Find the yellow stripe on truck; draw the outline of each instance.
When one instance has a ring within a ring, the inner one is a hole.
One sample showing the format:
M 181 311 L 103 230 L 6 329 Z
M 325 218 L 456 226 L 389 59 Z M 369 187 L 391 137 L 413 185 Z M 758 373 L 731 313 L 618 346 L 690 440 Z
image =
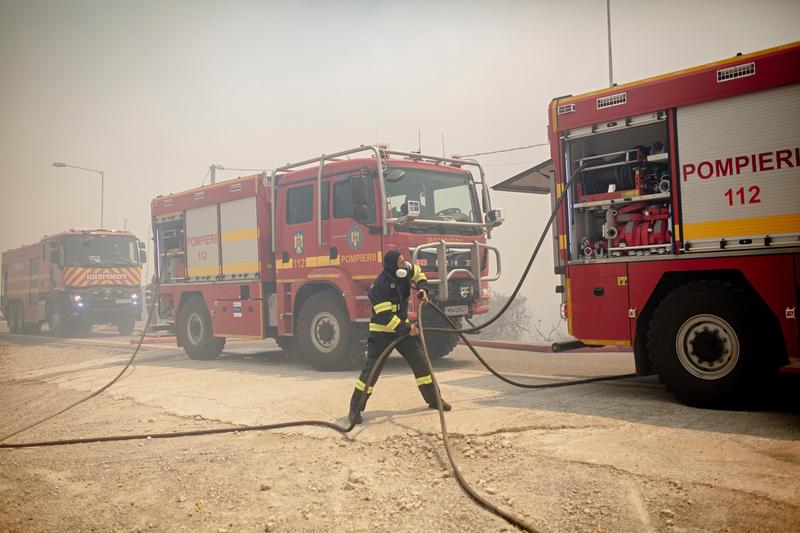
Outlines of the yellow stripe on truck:
M 760 217 L 743 218 L 731 220 L 685 223 L 682 228 L 683 238 L 686 242 L 693 239 L 706 239 L 768 234 L 772 235 L 784 233 L 800 233 L 800 214 L 789 214 Z
M 223 274 L 248 273 L 252 273 L 259 272 L 260 268 L 258 262 L 249 262 L 245 263 L 223 263 Z
M 257 228 L 253 228 L 241 230 L 233 231 L 222 233 L 221 239 L 223 243 L 243 240 L 256 239 L 258 236 L 258 232 Z
M 188 268 L 188 276 L 192 277 L 197 276 L 202 276 L 215 275 L 219 274 L 219 265 L 214 265 L 212 266 L 197 266 Z

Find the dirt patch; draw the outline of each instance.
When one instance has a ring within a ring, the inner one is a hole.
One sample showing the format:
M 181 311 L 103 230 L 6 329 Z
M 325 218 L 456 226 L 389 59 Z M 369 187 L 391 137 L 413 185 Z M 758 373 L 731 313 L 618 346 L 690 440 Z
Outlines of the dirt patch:
M 372 441 L 321 432 L 318 436 L 267 432 L 0 451 L 0 531 L 371 531 L 512 531 L 508 524 L 474 504 L 451 477 L 440 437 L 433 433 L 412 430 Z M 479 492 L 545 531 L 782 531 L 800 530 L 800 508 L 768 493 L 743 487 L 736 490 L 714 481 L 714 474 L 694 483 L 678 480 L 666 467 L 653 474 L 620 460 L 615 454 L 635 456 L 637 444 L 603 447 L 603 435 L 612 430 L 601 424 L 572 427 L 567 413 L 558 428 L 529 426 L 477 434 L 456 434 L 452 440 L 461 468 Z M 17 438 L 24 441 L 81 436 L 174 431 L 225 426 L 220 422 L 205 420 L 202 412 L 182 417 L 129 399 L 102 396 Z M 0 426 L 2 435 L 84 395 L 80 392 L 33 380 L 13 380 L 13 373 L 43 364 L 44 348 L 12 346 L 2 372 Z M 781 441 L 774 446 L 762 438 L 765 457 L 786 468 L 796 468 L 797 442 Z M 610 454 L 603 460 L 570 455 L 563 450 L 570 442 L 596 443 L 598 454 Z M 54 359 L 91 358 L 92 352 L 58 348 L 51 354 Z M 625 428 L 649 431 L 648 426 L 629 424 Z M 713 466 L 714 473 L 724 475 L 725 464 Z M 753 475 L 779 475 L 763 470 Z

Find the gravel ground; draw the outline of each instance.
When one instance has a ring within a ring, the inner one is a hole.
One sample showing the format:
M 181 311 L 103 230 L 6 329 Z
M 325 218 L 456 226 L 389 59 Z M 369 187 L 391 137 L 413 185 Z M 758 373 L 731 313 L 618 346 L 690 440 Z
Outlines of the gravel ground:
M 469 531 L 513 531 L 507 523 L 472 503 L 453 480 L 435 425 L 415 426 L 362 438 L 378 420 L 368 422 L 350 437 L 323 431 L 242 433 L 181 439 L 151 440 L 0 451 L 0 531 L 7 531 Z M 572 413 L 565 405 L 561 412 L 540 413 L 539 422 L 461 433 L 454 423 L 450 428 L 458 462 L 472 484 L 486 497 L 525 518 L 543 531 L 800 531 L 800 433 L 797 412 L 743 414 L 766 424 L 754 435 L 705 429 L 690 413 L 676 425 Z M 0 342 L 0 434 L 4 434 L 85 395 L 64 385 L 62 366 L 104 360 L 109 351 L 67 347 L 18 345 Z M 132 398 L 106 394 L 14 439 L 23 441 L 80 436 L 200 429 L 230 425 L 225 420 L 208 420 L 201 413 L 183 416 Z M 507 417 L 510 406 L 483 406 L 482 410 L 502 409 Z M 135 372 L 122 380 L 128 382 L 143 378 Z

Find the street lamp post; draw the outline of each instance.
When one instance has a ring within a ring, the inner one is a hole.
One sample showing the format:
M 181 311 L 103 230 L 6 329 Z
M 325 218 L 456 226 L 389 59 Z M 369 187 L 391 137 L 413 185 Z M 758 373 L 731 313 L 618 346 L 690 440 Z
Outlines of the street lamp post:
M 57 168 L 72 168 L 96 173 L 100 175 L 101 179 L 101 185 L 100 228 L 98 229 L 104 229 L 104 172 L 100 170 L 88 168 L 72 165 L 66 164 L 62 162 L 54 162 L 53 166 Z

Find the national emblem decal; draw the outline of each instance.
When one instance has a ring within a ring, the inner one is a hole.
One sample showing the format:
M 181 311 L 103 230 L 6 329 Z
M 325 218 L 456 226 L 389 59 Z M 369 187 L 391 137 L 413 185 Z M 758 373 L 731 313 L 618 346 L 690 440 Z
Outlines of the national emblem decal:
M 353 226 L 348 232 L 348 240 L 349 246 L 353 249 L 358 249 L 362 245 L 364 240 L 363 235 L 361 228 L 357 226 Z
M 295 253 L 299 255 L 303 253 L 304 247 L 304 236 L 302 231 L 293 234 L 293 241 L 294 249 Z

